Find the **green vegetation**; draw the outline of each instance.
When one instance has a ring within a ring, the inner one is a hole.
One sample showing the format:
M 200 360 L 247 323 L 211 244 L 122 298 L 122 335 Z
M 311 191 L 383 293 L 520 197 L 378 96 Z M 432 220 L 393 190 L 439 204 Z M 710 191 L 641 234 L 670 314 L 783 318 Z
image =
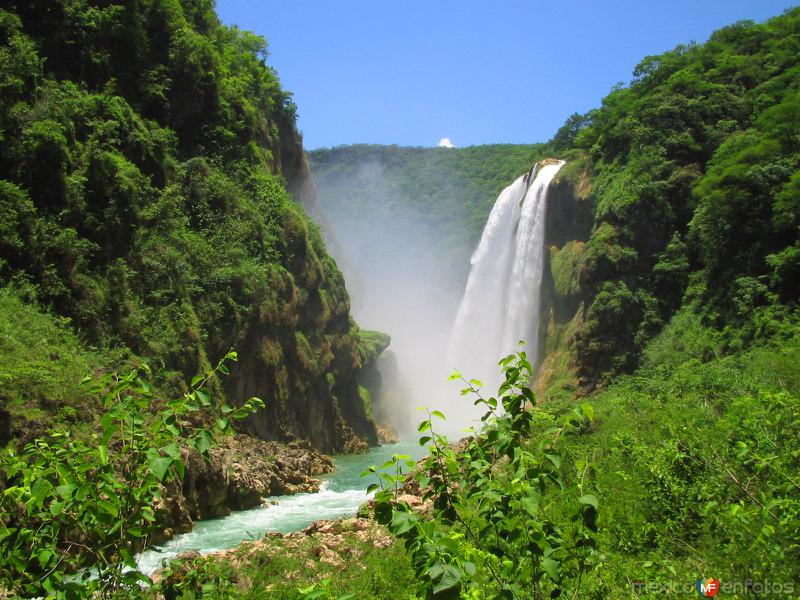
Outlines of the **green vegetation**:
M 307 176 L 292 103 L 265 62 L 265 41 L 219 23 L 209 2 L 190 0 L 97 3 L 84 0 L 8 2 L 0 18 L 0 437 L 17 441 L 0 454 L 0 582 L 25 596 L 162 595 L 167 598 L 414 598 L 591 598 L 686 597 L 701 576 L 754 587 L 734 595 L 794 594 L 800 577 L 800 241 L 800 8 L 762 24 L 742 22 L 720 30 L 705 44 L 685 46 L 641 62 L 630 85 L 616 87 L 595 111 L 571 117 L 547 145 L 439 149 L 355 146 L 316 151 L 309 155 L 323 190 L 322 205 L 366 229 L 406 218 L 433 232 L 455 280 L 462 277 L 495 195 L 538 158 L 555 154 L 569 161 L 554 182 L 547 228 L 544 361 L 539 373 L 540 402 L 529 388 L 533 368 L 524 352 L 500 361 L 506 379 L 495 397 L 481 396 L 479 381 L 468 380 L 463 396 L 486 408 L 486 429 L 453 447 L 435 430 L 441 413 L 431 413 L 419 428 L 430 455 L 406 482 L 402 480 L 406 457 L 396 456 L 377 473 L 375 518 L 403 542 L 374 546 L 349 530 L 332 557 L 316 537 L 270 539 L 221 558 L 173 564 L 159 588 L 139 591 L 132 555 L 155 534 L 162 484 L 176 483 L 184 468 L 182 446 L 207 452 L 215 433 L 228 430 L 234 418 L 248 416 L 248 429 L 264 436 L 306 436 L 327 449 L 347 448 L 354 434 L 374 438 L 371 392 L 356 377 L 389 343 L 384 334 L 360 331 L 348 316 L 349 302 L 341 276 L 304 211 L 286 191 Z M 215 383 L 210 363 L 234 345 L 244 354 L 226 384 Z M 167 375 L 153 392 L 142 374 L 149 364 Z M 402 494 L 417 487 L 428 512 Z M 247 400 L 252 392 L 269 400 L 264 411 Z M 127 362 L 127 376 L 108 375 L 109 368 Z M 76 383 L 94 369 L 94 389 Z M 369 536 L 387 531 L 372 523 Z
M 359 330 L 360 339 L 359 350 L 360 350 L 362 363 L 368 363 L 372 362 L 389 346 L 390 340 L 390 336 L 384 332 L 365 330 Z
M 336 539 L 322 538 L 315 534 L 297 540 L 269 537 L 252 545 L 245 545 L 223 557 L 200 558 L 190 562 L 174 561 L 163 581 L 153 591 L 168 599 L 187 600 L 198 598 L 213 600 L 266 600 L 279 598 L 289 600 L 351 600 L 355 598 L 382 600 L 416 600 L 414 574 L 401 544 L 393 541 L 383 528 L 373 523 L 368 531 L 370 539 L 366 542 L 343 521 Z M 382 540 L 386 544 L 375 545 L 373 540 Z
M 570 159 L 572 172 L 563 174 L 579 190 L 578 173 L 590 178 L 594 220 L 589 238 L 571 264 L 580 266 L 579 279 L 585 322 L 573 340 L 579 375 L 596 384 L 619 372 L 630 372 L 640 364 L 641 351 L 681 306 L 692 306 L 705 323 L 724 330 L 723 349 L 738 349 L 780 333 L 781 323 L 793 321 L 798 295 L 798 249 L 800 153 L 800 41 L 800 8 L 760 24 L 740 22 L 715 32 L 706 44 L 693 44 L 641 61 L 629 86 L 617 86 L 596 110 L 571 117 L 544 150 Z M 559 262 L 553 264 L 557 295 L 575 291 L 559 250 Z
M 53 426 L 80 428 L 92 422 L 96 405 L 88 391 L 78 383 L 95 368 L 101 367 L 106 359 L 99 354 L 85 348 L 65 321 L 43 312 L 36 306 L 25 302 L 9 289 L 0 289 L 0 314 L 4 316 L 0 321 L 0 401 L 7 419 L 0 431 L 0 445 L 9 442 L 12 432 L 24 442 L 42 436 Z
M 584 457 L 591 461 L 591 480 L 601 500 L 599 550 L 607 556 L 605 565 L 586 587 L 598 597 L 632 596 L 629 579 L 649 583 L 652 597 L 683 597 L 688 584 L 701 577 L 715 577 L 724 582 L 795 584 L 800 576 L 800 478 L 797 443 L 800 438 L 800 338 L 756 347 L 739 354 L 717 357 L 718 335 L 698 323 L 697 317 L 681 313 L 648 348 L 646 366 L 632 376 L 625 376 L 592 399 L 596 417 L 591 431 L 566 439 L 568 450 L 577 461 Z M 790 597 L 798 592 L 793 590 L 764 597 Z M 683 347 L 671 345 L 677 334 L 685 341 Z
M 533 370 L 523 351 L 500 361 L 505 377 L 496 397 L 485 397 L 480 394 L 481 383 L 455 374 L 450 379 L 462 379 L 466 385 L 461 396 L 476 396 L 474 403 L 485 409 L 481 435 L 469 438 L 456 449 L 449 446 L 446 438 L 435 431 L 434 418 L 445 419 L 437 410 L 419 424 L 420 442 L 431 452 L 414 475 L 424 497 L 432 506 L 432 515 L 420 515 L 397 496 L 404 479 L 400 472 L 402 456 L 394 456 L 395 474 L 381 473 L 376 485 L 375 517 L 404 541 L 417 575 L 417 587 L 422 593 L 442 597 L 488 598 L 503 597 L 524 598 L 559 597 L 563 590 L 579 589 L 583 577 L 589 575 L 601 560 L 594 547 L 599 503 L 586 476 L 590 466 L 584 460 L 576 464 L 579 477 L 566 486 L 562 474 L 561 438 L 572 432 L 590 428 L 594 413 L 590 404 L 582 404 L 559 420 L 549 411 L 528 405 L 536 401 L 527 384 Z
M 190 390 L 177 400 L 166 402 L 158 414 L 148 415 L 152 400 L 151 386 L 136 369 L 125 375 L 109 374 L 95 380 L 87 377 L 90 392 L 103 397 L 102 431 L 86 441 L 74 437 L 69 430 L 52 429 L 48 437 L 34 440 L 18 453 L 12 449 L 0 454 L 0 469 L 5 477 L 0 504 L 0 584 L 26 597 L 85 598 L 96 592 L 103 597 L 126 597 L 148 578 L 136 570 L 135 552 L 147 545 L 160 527 L 156 514 L 166 510 L 162 497 L 162 489 L 183 477 L 185 466 L 181 448 L 190 447 L 206 457 L 215 435 L 231 433 L 231 421 L 244 418 L 265 404 L 254 397 L 237 409 L 212 399 L 206 388 L 217 373 L 229 373 L 224 361 L 237 359 L 236 353 L 230 353 L 212 370 L 193 378 Z M 193 417 L 212 424 L 208 427 L 189 425 Z
M 417 573 L 420 598 L 430 589 L 442 597 L 513 598 L 574 597 L 586 598 L 687 597 L 700 577 L 713 577 L 730 586 L 739 585 L 732 597 L 793 597 L 800 574 L 800 368 L 800 336 L 719 357 L 719 335 L 687 311 L 679 313 L 665 331 L 648 346 L 646 366 L 576 407 L 574 401 L 548 402 L 520 411 L 517 404 L 533 396 L 516 378 L 525 375 L 526 363 L 501 362 L 508 378 L 496 397 L 477 400 L 491 409 L 501 401 L 508 411 L 478 436 L 449 449 L 432 430 L 431 418 L 420 423 L 421 443 L 429 445 L 431 455 L 413 476 L 433 505 L 433 517 L 417 515 L 403 501 L 395 502 L 396 478 L 384 474 L 375 512 L 405 542 Z M 477 394 L 477 382 L 468 382 L 467 394 Z
M 188 0 L 96 3 L 89 0 L 27 0 L 4 4 L 0 20 L 0 286 L 12 286 L 17 294 L 72 326 L 85 353 L 146 361 L 165 375 L 162 384 L 178 392 L 183 381 L 235 347 L 246 357 L 219 393 L 237 405 L 253 394 L 277 400 L 269 405 L 271 415 L 252 419 L 248 429 L 266 438 L 306 437 L 328 450 L 344 448 L 348 414 L 359 424 L 357 435 L 374 438 L 374 429 L 364 417 L 357 386 L 359 330 L 348 318 L 349 302 L 340 272 L 326 252 L 317 229 L 285 188 L 299 188 L 309 176 L 295 124 L 295 106 L 266 62 L 266 40 L 219 23 L 211 2 Z M 60 397 L 60 390 L 38 384 L 41 394 L 22 384 L 4 391 L 0 410 L 19 402 L 39 401 L 45 411 L 76 396 Z M 48 349 L 34 342 L 26 355 L 33 366 L 82 353 L 67 338 Z M 319 424 L 320 418 L 338 413 L 343 427 Z M 75 368 L 58 374 L 62 386 L 72 385 Z M 13 307 L 4 302 L 1 322 L 14 319 Z M 11 434 L 19 437 L 26 424 L 12 420 Z M 335 396 L 327 384 L 327 374 L 336 376 Z M 0 365 L 16 359 L 13 355 L 3 355 Z M 305 408 L 289 398 L 307 398 Z
M 369 230 L 376 227 L 391 233 L 400 223 L 408 223 L 424 239 L 434 239 L 436 256 L 444 262 L 442 271 L 451 275 L 460 285 L 465 282 L 469 266 L 469 255 L 477 243 L 489 212 L 498 194 L 515 179 L 528 170 L 540 155 L 541 145 L 521 145 L 503 144 L 456 148 L 423 148 L 359 144 L 316 150 L 307 154 L 319 190 L 318 203 L 334 223 L 346 228 L 348 237 L 371 239 Z
M 451 447 L 434 429 L 441 414 L 433 413 L 420 423 L 421 443 L 428 446 L 431 455 L 405 480 L 406 457 L 399 455 L 366 475 L 379 477 L 374 515 L 405 544 L 408 559 L 389 553 L 369 565 L 371 581 L 405 581 L 407 597 L 514 598 L 684 598 L 696 593 L 695 581 L 713 576 L 729 587 L 729 597 L 795 597 L 800 568 L 800 337 L 753 347 L 744 353 L 720 355 L 720 333 L 701 324 L 698 316 L 684 310 L 647 346 L 645 366 L 577 405 L 574 400 L 537 402 L 525 384 L 529 368 L 524 355 L 502 361 L 506 381 L 494 397 L 479 396 L 479 382 L 468 381 L 463 401 L 473 398 L 487 409 L 486 430 Z M 231 570 L 229 563 L 201 563 L 186 589 L 204 589 L 203 594 L 248 593 L 258 597 L 256 581 L 271 570 L 248 558 Z M 347 563 L 340 569 L 324 569 L 312 590 L 304 587 L 314 576 L 281 589 L 275 597 L 362 598 L 381 597 L 375 589 L 353 584 L 364 572 L 360 565 Z M 411 507 L 405 494 L 417 488 L 429 508 Z M 307 550 L 294 548 L 288 564 L 297 565 Z M 494 412 L 501 403 L 508 412 L 498 418 Z M 196 591 L 181 598 L 200 597 Z

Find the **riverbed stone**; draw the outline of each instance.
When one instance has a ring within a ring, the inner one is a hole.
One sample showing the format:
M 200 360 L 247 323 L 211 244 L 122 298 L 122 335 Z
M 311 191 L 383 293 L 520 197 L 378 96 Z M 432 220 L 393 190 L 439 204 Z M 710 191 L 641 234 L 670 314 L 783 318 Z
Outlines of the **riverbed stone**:
M 203 457 L 195 452 L 186 451 L 183 455 L 186 470 L 182 486 L 173 486 L 164 490 L 159 505 L 163 529 L 156 542 L 161 543 L 176 533 L 188 531 L 194 521 L 227 515 L 233 510 L 242 510 L 259 506 L 269 497 L 319 491 L 321 481 L 314 476 L 332 472 L 335 468 L 332 459 L 316 450 L 308 442 L 294 442 L 286 444 L 265 441 L 245 434 L 236 434 L 224 438 Z

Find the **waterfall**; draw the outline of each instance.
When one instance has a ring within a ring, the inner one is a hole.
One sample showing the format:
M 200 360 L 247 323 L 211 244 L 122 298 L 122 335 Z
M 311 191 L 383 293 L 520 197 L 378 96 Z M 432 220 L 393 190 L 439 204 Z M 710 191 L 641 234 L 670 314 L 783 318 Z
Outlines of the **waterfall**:
M 494 394 L 501 377 L 497 363 L 502 357 L 515 351 L 519 340 L 526 340 L 526 351 L 531 361 L 536 358 L 538 341 L 540 293 L 543 269 L 544 238 L 547 192 L 550 183 L 565 161 L 548 160 L 536 164 L 530 172 L 523 175 L 502 191 L 495 203 L 484 229 L 480 242 L 471 259 L 471 271 L 455 320 L 448 351 L 448 365 L 461 371 L 466 377 L 481 379 L 487 393 Z

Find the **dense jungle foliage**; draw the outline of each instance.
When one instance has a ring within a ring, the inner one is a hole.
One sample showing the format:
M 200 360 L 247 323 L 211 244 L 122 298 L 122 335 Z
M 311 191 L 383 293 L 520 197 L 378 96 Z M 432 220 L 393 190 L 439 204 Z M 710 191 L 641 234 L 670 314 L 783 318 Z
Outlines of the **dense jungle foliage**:
M 317 229 L 285 187 L 298 187 L 308 175 L 295 122 L 296 108 L 267 61 L 265 39 L 219 23 L 212 2 L 204 0 L 156 0 L 104 2 L 85 0 L 27 0 L 3 3 L 0 20 L 0 284 L 4 286 L 2 320 L 11 326 L 21 309 L 13 298 L 37 305 L 55 321 L 66 318 L 84 347 L 77 354 L 94 353 L 98 368 L 127 357 L 145 360 L 160 372 L 165 388 L 175 387 L 234 348 L 244 356 L 222 392 L 235 404 L 255 395 L 275 400 L 247 424 L 250 431 L 264 437 L 308 437 L 326 449 L 341 449 L 354 427 L 367 438 L 375 434 L 354 378 L 360 364 L 358 331 L 348 317 L 349 302 L 341 275 L 324 248 Z M 25 374 L 12 369 L 1 372 L 0 410 L 10 424 L 1 441 L 27 434 L 27 416 L 42 408 L 51 414 L 68 405 L 81 412 L 78 396 L 64 397 L 25 385 Z M 59 371 L 58 357 L 75 356 L 74 348 L 54 344 L 32 359 L 47 378 Z M 12 340 L 0 346 L 4 354 L 18 343 Z M 305 409 L 295 405 L 300 397 L 308 399 Z
M 353 202 L 353 215 L 375 205 L 388 221 L 407 204 L 441 230 L 453 253 L 466 259 L 498 191 L 539 157 L 553 154 L 569 160 L 553 187 L 554 216 L 565 206 L 589 211 L 590 219 L 548 224 L 548 351 L 564 372 L 537 398 L 529 387 L 535 362 L 521 352 L 500 361 L 506 381 L 496 393 L 465 377 L 464 402 L 474 401 L 487 410 L 484 432 L 451 446 L 438 430 L 441 413 L 429 413 L 418 429 L 430 456 L 405 479 L 406 456 L 366 473 L 375 477 L 374 536 L 395 535 L 395 542 L 375 545 L 345 531 L 335 552 L 345 559 L 333 567 L 313 537 L 293 546 L 273 537 L 238 556 L 174 562 L 156 589 L 128 588 L 121 568 L 94 584 L 125 595 L 173 598 L 684 598 L 698 593 L 697 580 L 719 578 L 722 597 L 797 597 L 800 578 L 800 324 L 797 311 L 800 266 L 800 8 L 761 24 L 740 22 L 717 32 L 708 40 L 643 60 L 629 85 L 617 86 L 595 111 L 572 117 L 547 145 L 428 150 L 355 146 L 311 153 L 323 187 L 331 183 L 331 202 Z M 374 334 L 359 344 L 340 276 L 302 210 L 284 190 L 282 152 L 295 139 L 291 104 L 263 63 L 263 43 L 218 24 L 209 3 L 156 1 L 97 7 L 83 0 L 38 1 L 0 12 L 1 82 L 0 243 L 0 379 L 4 404 L 0 433 L 20 436 L 20 424 L 53 420 L 86 427 L 95 394 L 69 382 L 93 366 L 148 357 L 167 371 L 210 372 L 209 359 L 237 340 L 258 351 L 252 369 L 298 363 L 329 395 L 380 341 Z M 47 577 L 67 587 L 50 546 L 34 553 L 30 541 L 43 534 L 60 551 L 59 513 L 101 535 L 120 515 L 108 492 L 123 487 L 98 445 L 74 444 L 57 430 L 56 439 L 80 452 L 47 463 L 49 448 L 35 442 L 20 454 L 6 454 L 20 512 L 36 519 L 0 531 L 0 541 L 16 540 L 13 566 L 32 594 Z M 181 466 L 170 429 L 158 427 L 152 439 L 136 429 L 136 469 L 148 478 L 135 523 L 124 519 L 125 543 L 108 542 L 126 561 L 147 518 L 157 481 Z M 130 371 L 131 396 L 106 393 L 107 427 L 132 424 L 151 389 Z M 170 409 L 182 412 L 187 401 L 205 403 L 202 377 Z M 353 176 L 364 182 L 363 195 L 337 196 L 337 187 Z M 387 210 L 375 203 L 374 180 L 394 191 Z M 59 460 L 74 468 L 73 481 L 60 481 Z M 267 408 L 290 396 L 266 394 Z M 84 511 L 75 490 L 84 489 L 90 510 Z M 352 381 L 360 411 L 369 410 Z M 285 386 L 285 371 L 267 373 Z M 436 169 L 459 175 L 439 180 Z M 189 437 L 205 448 L 207 435 Z
M 496 395 L 467 380 L 465 402 L 477 399 L 490 415 L 483 434 L 450 446 L 437 431 L 444 415 L 432 414 L 420 423 L 420 443 L 427 445 L 431 455 L 406 478 L 406 457 L 400 456 L 364 475 L 379 480 L 375 506 L 365 509 L 397 536 L 396 544 L 367 547 L 346 535 L 339 540 L 337 555 L 365 557 L 334 568 L 324 560 L 313 537 L 305 542 L 311 557 L 295 552 L 285 557 L 283 540 L 264 539 L 262 548 L 240 552 L 244 558 L 224 557 L 174 563 L 165 589 L 177 598 L 315 598 L 319 599 L 524 598 L 685 598 L 697 594 L 697 580 L 718 579 L 725 598 L 795 598 L 800 574 L 800 368 L 800 339 L 754 346 L 746 352 L 724 355 L 721 333 L 702 325 L 696 315 L 682 312 L 648 347 L 643 368 L 581 402 L 533 400 L 536 406 L 525 408 L 532 395 L 522 383 L 529 367 L 524 356 L 504 359 L 506 382 Z M 429 505 L 423 514 L 409 492 L 422 496 Z M 501 403 L 508 412 L 496 420 L 492 414 Z M 292 579 L 287 582 L 280 568 L 287 567 Z
M 800 9 L 794 9 L 762 24 L 740 22 L 715 32 L 706 43 L 680 46 L 662 55 L 647 57 L 636 67 L 630 85 L 616 87 L 597 108 L 584 115 L 573 115 L 548 144 L 547 151 L 572 160 L 571 173 L 589 172 L 594 221 L 590 237 L 571 247 L 560 268 L 575 280 L 584 304 L 584 323 L 575 336 L 578 363 L 595 382 L 638 366 L 642 348 L 682 305 L 692 305 L 708 325 L 725 330 L 729 350 L 743 349 L 756 340 L 794 334 L 800 275 L 800 186 Z

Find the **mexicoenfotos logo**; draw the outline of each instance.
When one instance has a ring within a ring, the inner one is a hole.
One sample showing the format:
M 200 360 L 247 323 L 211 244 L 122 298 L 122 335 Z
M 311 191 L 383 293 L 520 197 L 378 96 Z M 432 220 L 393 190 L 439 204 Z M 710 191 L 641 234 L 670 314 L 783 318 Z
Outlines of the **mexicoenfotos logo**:
M 706 579 L 698 579 L 696 583 L 696 588 L 700 597 L 713 597 L 719 592 L 720 588 L 719 580 L 711 578 Z

